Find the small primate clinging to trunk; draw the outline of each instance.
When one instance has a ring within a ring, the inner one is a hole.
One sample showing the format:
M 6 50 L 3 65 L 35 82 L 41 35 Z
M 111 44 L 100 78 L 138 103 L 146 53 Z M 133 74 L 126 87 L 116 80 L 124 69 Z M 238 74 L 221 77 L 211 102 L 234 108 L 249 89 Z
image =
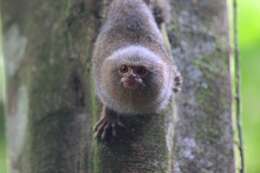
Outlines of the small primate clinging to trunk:
M 159 14 L 153 15 L 152 9 L 157 9 L 147 0 L 113 0 L 109 8 L 108 16 L 99 34 L 95 45 L 93 57 L 93 74 L 96 84 L 97 94 L 103 105 L 103 109 L 101 118 L 95 128 L 98 137 L 105 138 L 108 130 L 111 130 L 112 135 L 116 135 L 115 127 L 123 124 L 118 120 L 118 116 L 127 116 L 139 114 L 159 113 L 167 106 L 174 92 L 180 91 L 181 77 L 177 70 L 170 54 L 164 46 L 162 35 L 157 24 L 163 21 L 157 17 L 164 16 Z

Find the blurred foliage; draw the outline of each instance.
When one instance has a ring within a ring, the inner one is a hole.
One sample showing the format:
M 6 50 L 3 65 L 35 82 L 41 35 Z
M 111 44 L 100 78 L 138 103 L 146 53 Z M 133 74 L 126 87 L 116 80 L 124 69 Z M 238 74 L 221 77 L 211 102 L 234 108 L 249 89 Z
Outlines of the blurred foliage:
M 242 103 L 243 125 L 244 134 L 246 167 L 247 173 L 260 173 L 260 148 L 259 150 L 260 142 L 260 81 L 260 24 L 259 20 L 260 12 L 260 0 L 238 0 L 239 6 L 238 10 L 239 18 L 239 33 L 241 56 L 241 61 L 242 83 Z
M 1 20 L 0 21 L 0 173 L 6 173 L 6 149 L 5 151 L 6 145 L 5 139 L 4 116 L 4 107 L 3 103 L 4 97 L 4 77 L 3 70 L 4 72 L 3 65 L 2 48 L 2 34 L 1 36 L 2 29 Z M 0 17 L 1 18 L 1 14 Z
M 2 105 L 0 100 L 0 173 L 6 173 L 6 156 L 5 147 L 4 143 L 5 145 L 4 132 L 4 128 L 3 124 L 4 120 L 3 115 L 3 103 Z
M 241 59 L 242 83 L 242 102 L 243 124 L 245 148 L 246 166 L 246 173 L 260 173 L 260 148 L 259 150 L 260 142 L 260 80 L 260 18 L 259 20 L 260 12 L 260 0 L 238 0 L 239 37 L 240 41 Z M 5 143 L 4 136 L 3 115 L 1 105 L 0 108 L 0 173 L 6 173 L 6 167 L 4 143 Z M 3 78 L 1 72 L 3 70 L 2 66 L 1 57 L 0 58 L 0 91 L 3 90 Z M 0 105 L 1 103 L 2 93 L 0 92 Z

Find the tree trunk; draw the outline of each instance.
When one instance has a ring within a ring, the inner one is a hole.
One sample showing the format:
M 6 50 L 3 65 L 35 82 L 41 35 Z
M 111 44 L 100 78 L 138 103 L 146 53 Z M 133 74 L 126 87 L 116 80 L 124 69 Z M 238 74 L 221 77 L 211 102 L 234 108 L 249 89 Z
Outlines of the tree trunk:
M 79 0 L 70 1 L 56 0 L 35 0 L 31 1 L 25 0 L 4 0 L 1 5 L 3 14 L 3 46 L 5 62 L 7 82 L 7 131 L 9 150 L 9 155 L 11 162 L 11 172 L 14 173 L 84 173 L 88 172 L 88 158 L 90 154 L 89 149 L 92 137 L 92 123 L 91 116 L 95 106 L 94 105 L 95 95 L 92 91 L 92 85 L 90 75 L 90 64 L 91 52 L 99 21 L 97 19 L 96 12 L 99 8 L 99 4 L 94 0 L 83 1 Z
M 178 109 L 178 120 L 175 127 L 174 154 L 174 173 L 204 173 L 208 172 L 221 173 L 235 173 L 233 146 L 232 121 L 232 100 L 230 70 L 230 50 L 228 28 L 228 20 L 226 2 L 225 0 L 209 0 L 205 1 L 189 0 L 174 0 L 172 3 L 172 13 L 173 19 L 169 28 L 169 32 L 173 53 L 184 79 L 183 89 L 177 101 Z
M 7 106 L 6 111 L 8 144 L 10 161 L 11 173 L 132 173 L 209 172 L 234 173 L 231 113 L 231 93 L 227 35 L 225 1 L 186 1 L 178 0 L 172 1 L 173 11 L 172 21 L 169 27 L 170 40 L 172 44 L 173 54 L 184 76 L 184 88 L 177 101 L 179 109 L 172 103 L 168 110 L 160 115 L 140 116 L 122 119 L 129 129 L 123 130 L 125 135 L 117 141 L 109 143 L 98 142 L 94 139 L 92 129 L 100 114 L 100 103 L 96 100 L 94 88 L 90 73 L 91 69 L 90 63 L 94 41 L 105 16 L 107 7 L 111 0 L 44 0 L 30 0 L 2 0 L 3 44 L 6 71 L 7 87 Z M 179 118 L 176 128 L 177 135 L 173 136 L 174 115 L 177 110 Z

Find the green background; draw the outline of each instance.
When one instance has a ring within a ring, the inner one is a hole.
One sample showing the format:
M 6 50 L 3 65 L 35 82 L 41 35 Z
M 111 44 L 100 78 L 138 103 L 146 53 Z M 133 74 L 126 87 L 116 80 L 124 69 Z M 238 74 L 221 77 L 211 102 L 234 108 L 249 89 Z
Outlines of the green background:
M 247 173 L 260 173 L 260 105 L 260 39 L 260 0 L 238 0 L 238 6 L 239 34 L 241 58 L 242 86 L 242 101 L 243 127 L 245 148 L 246 170 Z M 3 110 L 0 106 L 0 173 L 6 173 L 6 154 L 5 150 L 4 127 L 3 123 L 4 121 L 1 111 Z M 3 64 L 0 56 L 0 91 L 4 90 L 3 89 L 3 74 L 1 73 L 3 69 Z M 2 92 L 0 92 L 0 101 L 3 97 Z
M 241 58 L 242 86 L 242 107 L 244 136 L 245 148 L 246 165 L 246 169 L 248 173 L 260 173 L 260 0 L 239 0 L 239 17 L 239 25 Z

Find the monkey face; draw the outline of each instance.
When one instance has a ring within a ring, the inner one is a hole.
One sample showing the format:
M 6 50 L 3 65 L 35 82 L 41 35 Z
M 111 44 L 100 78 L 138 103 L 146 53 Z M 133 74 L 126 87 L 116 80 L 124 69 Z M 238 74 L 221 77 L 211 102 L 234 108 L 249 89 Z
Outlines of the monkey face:
M 118 71 L 121 78 L 120 83 L 121 81 L 122 86 L 126 89 L 135 90 L 141 87 L 144 87 L 145 85 L 145 83 L 144 82 L 146 77 L 149 73 L 147 67 L 139 65 L 140 66 L 128 65 L 124 64 L 120 66 L 119 71 Z
M 167 104 L 172 92 L 172 74 L 171 67 L 159 56 L 150 50 L 140 46 L 129 46 L 131 47 L 122 48 L 114 52 L 113 54 L 106 58 L 102 64 L 96 64 L 100 68 L 95 68 L 98 75 L 96 76 L 97 92 L 102 101 L 109 107 L 121 113 L 128 113 L 132 114 L 139 113 L 147 113 L 156 112 Z

